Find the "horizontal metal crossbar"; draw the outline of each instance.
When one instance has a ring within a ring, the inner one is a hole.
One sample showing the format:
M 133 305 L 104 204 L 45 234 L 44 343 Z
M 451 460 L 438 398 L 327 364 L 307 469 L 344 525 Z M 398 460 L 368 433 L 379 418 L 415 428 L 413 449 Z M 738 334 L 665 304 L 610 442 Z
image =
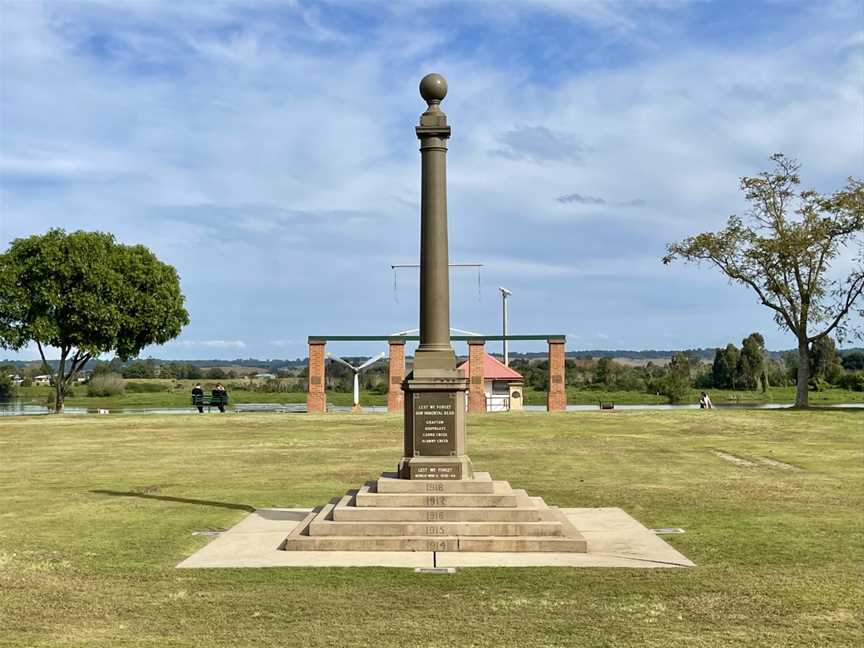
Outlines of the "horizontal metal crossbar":
M 315 335 L 309 335 L 308 342 L 333 342 L 354 341 L 358 342 L 371 341 L 419 341 L 420 337 L 416 335 L 391 335 L 369 336 L 355 336 L 335 335 L 331 336 Z M 506 339 L 510 341 L 551 340 L 566 340 L 566 334 L 537 334 L 535 335 L 507 335 Z M 501 335 L 479 335 L 475 336 L 465 335 L 450 335 L 451 341 L 502 341 L 506 337 Z

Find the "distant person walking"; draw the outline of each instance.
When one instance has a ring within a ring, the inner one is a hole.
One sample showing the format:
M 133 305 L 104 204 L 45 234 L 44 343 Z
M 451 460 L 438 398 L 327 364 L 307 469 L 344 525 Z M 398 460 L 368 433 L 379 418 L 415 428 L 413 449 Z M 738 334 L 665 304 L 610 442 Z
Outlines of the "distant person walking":
M 212 396 L 214 397 L 214 401 L 217 401 L 217 406 L 220 412 L 223 413 L 225 412 L 225 404 L 227 400 L 228 395 L 226 390 L 220 382 L 212 391 Z
M 701 409 L 713 409 L 713 405 L 709 396 L 705 392 L 701 392 L 699 403 Z
M 193 404 L 198 408 L 199 413 L 203 413 L 203 390 L 201 387 L 200 383 L 196 383 L 191 392 L 193 401 Z

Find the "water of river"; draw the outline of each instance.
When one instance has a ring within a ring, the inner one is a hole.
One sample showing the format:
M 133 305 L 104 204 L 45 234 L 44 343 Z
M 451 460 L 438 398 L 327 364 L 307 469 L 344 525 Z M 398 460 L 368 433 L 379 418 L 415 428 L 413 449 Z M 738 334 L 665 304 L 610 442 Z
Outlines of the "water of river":
M 74 407 L 67 407 L 64 413 L 72 415 L 97 414 L 197 414 L 194 408 L 115 408 L 105 409 Z M 289 413 L 306 413 L 306 405 L 302 403 L 284 404 L 264 403 L 260 404 L 239 404 L 228 410 L 235 413 L 260 412 Z M 46 406 L 25 404 L 19 401 L 0 403 L 0 416 L 45 415 L 51 412 Z M 699 409 L 698 404 L 645 404 L 621 405 L 615 404 L 615 411 L 660 410 L 678 410 Z M 736 403 L 714 405 L 718 409 L 782 409 L 792 407 L 787 403 Z M 580 412 L 594 412 L 599 411 L 598 405 L 567 405 L 567 411 Z M 842 409 L 852 408 L 857 409 L 864 409 L 864 402 L 829 405 L 827 407 Z M 364 413 L 383 413 L 387 411 L 386 406 L 367 406 L 362 408 Z M 547 407 L 540 405 L 526 405 L 525 412 L 545 412 Z M 351 412 L 351 407 L 328 405 L 328 412 Z

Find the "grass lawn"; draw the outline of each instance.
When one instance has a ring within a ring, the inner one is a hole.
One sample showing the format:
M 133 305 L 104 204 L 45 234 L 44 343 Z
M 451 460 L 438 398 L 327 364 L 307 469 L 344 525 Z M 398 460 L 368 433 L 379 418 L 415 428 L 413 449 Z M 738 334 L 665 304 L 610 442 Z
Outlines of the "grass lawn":
M 469 448 L 476 467 L 562 506 L 621 506 L 648 527 L 681 526 L 688 532 L 668 540 L 699 566 L 688 570 L 640 570 L 583 568 L 463 569 L 453 576 L 419 575 L 408 569 L 325 569 L 175 570 L 175 565 L 209 540 L 190 534 L 197 529 L 228 529 L 253 507 L 318 505 L 395 465 L 401 455 L 401 417 L 393 415 L 228 414 L 223 416 L 24 417 L 0 419 L 0 646 L 211 646 L 528 646 L 860 646 L 864 640 L 864 548 L 861 512 L 864 508 L 864 411 L 699 411 L 470 415 Z M 732 464 L 712 452 L 721 451 L 749 460 L 749 465 Z M 761 462 L 758 458 L 777 460 L 790 467 Z

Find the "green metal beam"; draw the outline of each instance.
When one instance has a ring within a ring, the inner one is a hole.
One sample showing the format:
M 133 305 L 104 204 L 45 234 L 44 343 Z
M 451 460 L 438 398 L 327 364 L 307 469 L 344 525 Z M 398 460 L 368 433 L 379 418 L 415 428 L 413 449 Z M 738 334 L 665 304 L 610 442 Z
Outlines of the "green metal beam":
M 419 335 L 414 335 L 352 336 L 345 336 L 339 335 L 329 336 L 309 335 L 308 342 L 341 342 L 400 341 L 419 341 Z M 509 341 L 523 341 L 566 340 L 566 334 L 539 334 L 537 335 L 509 335 L 505 337 Z M 478 340 L 493 341 L 502 341 L 505 336 L 497 335 L 470 336 L 466 335 L 451 335 L 450 340 L 455 341 L 474 341 Z

